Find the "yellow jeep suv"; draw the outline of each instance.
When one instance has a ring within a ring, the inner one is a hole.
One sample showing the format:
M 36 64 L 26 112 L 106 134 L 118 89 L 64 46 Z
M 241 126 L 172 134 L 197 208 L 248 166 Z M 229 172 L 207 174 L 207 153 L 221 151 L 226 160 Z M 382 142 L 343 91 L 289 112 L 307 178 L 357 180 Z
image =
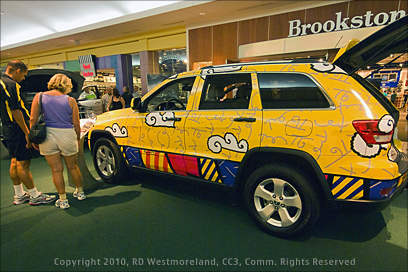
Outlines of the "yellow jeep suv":
M 389 54 L 382 49 L 387 42 L 387 49 L 395 53 L 406 49 L 407 33 L 407 17 L 378 31 L 376 39 L 369 38 L 370 44 L 368 53 L 363 51 L 364 43 L 359 43 L 342 55 L 333 63 L 313 61 L 290 61 L 243 63 L 206 67 L 198 71 L 187 72 L 170 77 L 144 96 L 133 100 L 132 108 L 110 112 L 99 116 L 89 135 L 94 165 L 100 177 L 106 182 L 120 182 L 130 167 L 168 173 L 197 181 L 203 181 L 236 188 L 250 216 L 261 229 L 273 235 L 285 237 L 299 233 L 312 226 L 316 221 L 321 210 L 331 206 L 337 208 L 349 208 L 356 211 L 378 210 L 384 207 L 405 188 L 408 164 L 407 155 L 398 148 L 395 130 L 399 117 L 399 111 L 375 87 L 355 73 L 359 64 L 368 65 L 375 61 L 373 57 L 383 58 Z

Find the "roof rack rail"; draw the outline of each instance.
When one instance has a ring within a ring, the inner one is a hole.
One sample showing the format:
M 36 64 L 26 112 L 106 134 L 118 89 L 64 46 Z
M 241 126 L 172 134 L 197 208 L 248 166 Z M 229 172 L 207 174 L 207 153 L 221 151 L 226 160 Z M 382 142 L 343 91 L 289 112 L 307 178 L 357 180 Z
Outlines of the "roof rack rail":
M 299 59 L 295 59 L 291 62 L 296 63 L 309 63 L 322 62 L 326 62 L 324 61 L 320 61 L 320 57 L 319 59 L 315 58 L 297 58 Z
M 322 62 L 317 59 L 306 58 L 302 59 L 289 60 L 269 61 L 249 62 L 232 63 L 230 64 L 213 65 L 202 67 L 199 70 L 215 68 L 222 67 L 228 67 L 239 66 L 246 65 L 244 66 L 257 65 L 274 64 L 278 64 L 297 63 L 309 63 Z

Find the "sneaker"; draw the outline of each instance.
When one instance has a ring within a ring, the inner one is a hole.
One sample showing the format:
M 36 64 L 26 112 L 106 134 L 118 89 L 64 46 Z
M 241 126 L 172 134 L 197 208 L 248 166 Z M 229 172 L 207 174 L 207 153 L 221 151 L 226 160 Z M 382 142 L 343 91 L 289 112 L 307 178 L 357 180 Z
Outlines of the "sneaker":
M 55 206 L 61 209 L 66 209 L 70 207 L 70 206 L 67 199 L 63 200 L 59 199 L 55 202 Z
M 30 197 L 30 196 L 26 191 L 24 195 L 19 197 L 20 196 L 14 196 L 14 202 L 12 202 L 16 205 L 18 205 L 26 202 L 29 201 Z
M 75 190 L 73 194 L 73 197 L 77 198 L 78 200 L 82 200 L 86 199 L 86 197 L 83 191 L 82 192 L 78 192 L 78 190 Z
M 52 202 L 56 200 L 56 196 L 54 195 L 48 195 L 40 193 L 36 198 L 35 198 L 31 196 L 30 195 L 30 199 L 29 204 L 32 205 L 37 205 L 44 204 Z

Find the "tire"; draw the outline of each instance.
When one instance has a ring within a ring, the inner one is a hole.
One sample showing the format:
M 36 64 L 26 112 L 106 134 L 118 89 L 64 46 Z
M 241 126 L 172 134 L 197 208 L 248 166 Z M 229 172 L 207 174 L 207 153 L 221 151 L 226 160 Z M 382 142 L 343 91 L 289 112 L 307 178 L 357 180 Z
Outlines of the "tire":
M 124 179 L 126 174 L 126 167 L 123 156 L 117 146 L 111 141 L 102 137 L 101 139 L 97 140 L 92 150 L 92 154 L 94 166 L 98 174 L 103 181 L 107 183 L 118 183 Z
M 260 229 L 272 235 L 285 238 L 299 234 L 311 228 L 318 219 L 320 212 L 320 205 L 316 192 L 306 175 L 286 165 L 273 164 L 260 167 L 249 177 L 244 189 L 244 202 L 249 216 Z

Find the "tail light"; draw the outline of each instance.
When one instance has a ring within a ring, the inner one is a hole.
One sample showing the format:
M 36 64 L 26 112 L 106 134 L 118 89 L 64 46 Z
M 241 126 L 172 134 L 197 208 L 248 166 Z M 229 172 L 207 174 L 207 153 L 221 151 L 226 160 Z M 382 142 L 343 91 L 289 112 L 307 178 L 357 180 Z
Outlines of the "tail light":
M 353 121 L 352 123 L 354 127 L 357 132 L 363 139 L 366 143 L 367 144 L 385 144 L 391 142 L 392 138 L 393 130 L 393 125 L 391 129 L 387 129 L 385 132 L 380 130 L 380 120 L 359 120 L 357 121 Z

